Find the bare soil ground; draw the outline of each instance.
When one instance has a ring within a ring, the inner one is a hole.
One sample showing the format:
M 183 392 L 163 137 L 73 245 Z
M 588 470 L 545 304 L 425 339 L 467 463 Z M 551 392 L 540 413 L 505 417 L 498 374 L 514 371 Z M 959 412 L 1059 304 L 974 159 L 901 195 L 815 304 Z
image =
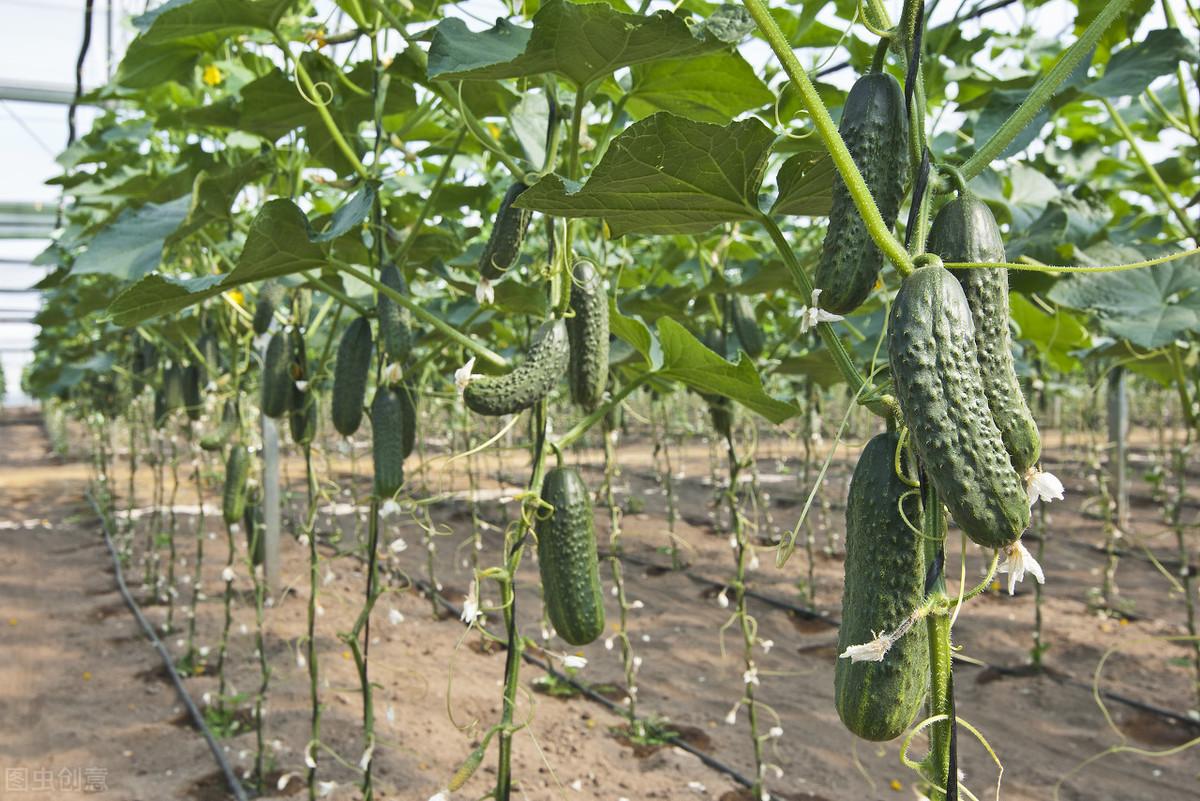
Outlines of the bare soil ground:
M 6 557 L 0 583 L 0 766 L 26 770 L 101 767 L 112 798 L 214 799 L 226 797 L 202 738 L 188 726 L 172 689 L 116 591 L 97 522 L 81 499 L 89 472 L 83 464 L 55 461 L 35 424 L 10 421 L 2 427 L 8 460 L 0 464 L 0 538 Z M 1111 649 L 1099 686 L 1184 715 L 1197 704 L 1184 645 L 1163 638 L 1184 634 L 1183 600 L 1152 564 L 1132 552 L 1119 563 L 1118 582 L 1129 616 L 1115 619 L 1088 606 L 1104 566 L 1101 530 L 1076 442 L 1054 436 L 1044 464 L 1067 484 L 1068 500 L 1052 506 L 1045 555 L 1046 675 L 1018 675 L 962 663 L 955 674 L 959 716 L 984 734 L 1005 766 L 1002 798 L 1025 801 L 1059 798 L 1122 801 L 1196 797 L 1200 751 L 1149 757 L 1200 736 L 1200 729 L 1111 702 L 1112 729 L 1089 689 L 1098 662 Z M 709 447 L 696 438 L 672 452 L 688 573 L 670 571 L 664 499 L 647 442 L 622 443 L 618 498 L 623 504 L 627 594 L 645 605 L 630 614 L 631 639 L 643 661 L 639 676 L 638 713 L 663 716 L 694 745 L 746 775 L 754 770 L 744 710 L 730 726 L 724 717 L 741 694 L 743 665 L 736 636 L 727 637 L 724 657 L 718 631 L 729 616 L 713 587 L 696 579 L 729 580 L 734 566 L 723 515 L 714 509 Z M 379 738 L 375 756 L 377 798 L 425 800 L 444 786 L 484 729 L 498 718 L 504 657 L 452 618 L 433 616 L 430 600 L 396 582 L 372 615 L 371 660 Z M 859 742 L 842 728 L 832 705 L 836 628 L 753 600 L 761 634 L 775 645 L 756 654 L 767 721 L 784 732 L 768 742 L 768 786 L 777 799 L 913 799 L 914 776 L 899 763 L 899 744 Z M 532 722 L 515 740 L 514 771 L 526 799 L 734 799 L 735 783 L 677 748 L 632 748 L 613 735 L 623 719 L 591 701 L 522 692 L 517 716 Z M 360 693 L 350 653 L 337 634 L 349 629 L 361 603 L 365 575 L 350 550 L 366 528 L 361 517 L 369 462 L 360 447 L 356 465 L 341 455 L 318 460 L 340 486 L 324 483 L 318 528 L 324 547 L 318 631 L 324 712 L 319 778 L 337 783 L 328 798 L 353 798 L 362 749 Z M 299 663 L 309 589 L 306 548 L 284 536 L 283 583 L 266 614 L 267 652 L 273 670 L 265 737 L 274 762 L 268 797 L 301 795 L 302 778 L 276 789 L 279 776 L 304 772 L 303 753 L 308 737 L 308 672 Z M 432 565 L 446 598 L 460 604 L 471 581 L 471 515 L 464 462 L 432 458 L 427 471 L 413 471 L 414 496 L 456 492 L 430 509 L 436 544 Z M 1027 662 L 1035 606 L 1028 582 L 1014 597 L 992 592 L 965 608 L 954 629 L 961 656 L 992 666 L 1018 668 Z M 818 611 L 839 615 L 841 508 L 850 462 L 838 458 L 815 521 L 817 544 L 812 570 Z M 496 563 L 501 533 L 527 472 L 526 456 L 487 454 L 479 463 L 479 512 L 487 522 L 479 565 Z M 760 533 L 791 529 L 807 494 L 794 444 L 774 440 L 759 447 L 760 487 L 770 496 Z M 201 463 L 213 483 L 206 491 L 204 591 L 197 613 L 198 642 L 214 650 L 221 630 L 225 532 L 219 516 L 219 461 Z M 258 681 L 250 579 L 240 570 L 228 675 L 236 692 L 251 694 Z M 127 576 L 153 622 L 164 624 L 168 608 L 138 583 L 150 523 L 151 469 L 140 466 L 127 533 L 138 546 Z M 750 582 L 756 592 L 804 606 L 809 563 L 802 547 L 781 570 L 766 546 Z M 381 541 L 405 540 L 407 550 L 386 550 L 389 570 L 428 579 L 428 538 L 412 513 L 389 517 Z M 1131 531 L 1176 573 L 1173 544 L 1146 483 L 1134 481 Z M 191 573 L 197 520 L 190 464 L 184 464 L 177 501 L 177 573 Z M 959 752 L 967 783 L 982 799 L 993 796 L 998 770 L 964 728 Z M 624 686 L 618 651 L 598 642 L 582 650 L 590 662 L 577 678 L 594 685 Z M 541 641 L 541 610 L 535 561 L 523 562 L 517 605 L 522 629 Z M 256 735 L 246 730 L 223 741 L 239 771 L 251 768 Z M 290 460 L 288 518 L 302 514 L 302 463 Z M 460 797 L 479 798 L 494 780 L 494 750 Z M 599 488 L 601 453 L 573 452 L 591 485 Z M 187 680 L 197 701 L 216 693 L 210 670 Z M 1134 440 L 1134 475 L 1139 476 L 1151 444 L 1144 434 Z M 984 556 L 973 547 L 967 551 L 967 581 L 976 581 Z M 183 625 L 191 587 L 181 583 L 173 618 Z M 118 459 L 110 483 L 127 496 L 127 463 Z M 1130 746 L 1073 772 L 1085 759 L 1118 745 Z M 607 542 L 608 510 L 597 507 L 597 533 Z M 526 665 L 521 682 L 527 690 L 540 672 Z M 957 546 L 948 559 L 952 579 L 960 566 Z M 181 654 L 182 633 L 163 636 Z M 545 647 L 560 654 L 567 646 L 552 638 Z M 485 583 L 484 602 L 497 594 Z

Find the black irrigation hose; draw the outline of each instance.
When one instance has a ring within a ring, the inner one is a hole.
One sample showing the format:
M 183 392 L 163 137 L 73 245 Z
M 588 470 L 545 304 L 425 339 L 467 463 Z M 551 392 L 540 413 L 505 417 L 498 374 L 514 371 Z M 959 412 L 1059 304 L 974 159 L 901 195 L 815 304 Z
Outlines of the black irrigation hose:
M 119 591 L 145 634 L 150 640 L 160 657 L 175 687 L 178 696 L 185 706 L 194 725 L 202 734 L 230 789 L 237 801 L 248 801 L 248 797 L 213 734 L 207 726 L 203 715 L 196 706 L 184 686 L 181 678 L 175 669 L 173 660 L 151 625 L 144 616 L 138 604 L 129 591 L 124 579 L 119 557 L 110 536 L 108 516 L 102 511 L 90 489 L 87 494 L 88 501 L 100 519 L 105 542 L 110 554 Z

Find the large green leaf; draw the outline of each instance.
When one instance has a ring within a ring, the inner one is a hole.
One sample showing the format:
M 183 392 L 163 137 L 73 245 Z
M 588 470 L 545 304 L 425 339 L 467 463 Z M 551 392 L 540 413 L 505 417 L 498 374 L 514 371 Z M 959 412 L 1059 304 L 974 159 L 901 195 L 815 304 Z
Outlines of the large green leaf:
M 788 158 L 780 167 L 777 179 L 778 194 L 770 212 L 776 215 L 821 216 L 828 215 L 831 207 L 832 189 L 836 168 L 827 153 L 823 149 L 804 150 Z
M 783 422 L 799 412 L 796 407 L 767 395 L 752 361 L 744 356 L 735 364 L 728 362 L 706 347 L 681 325 L 668 317 L 661 317 L 657 323 L 658 339 L 662 347 L 663 363 L 657 374 L 661 377 L 679 381 L 700 392 L 725 396 L 776 424 Z
M 1067 307 L 1093 313 L 1106 333 L 1142 348 L 1151 349 L 1169 344 L 1183 334 L 1200 330 L 1200 264 L 1192 257 L 1137 270 L 1076 275 L 1057 284 L 1049 293 L 1050 299 Z M 1087 255 L 1101 265 L 1142 260 L 1159 254 L 1131 247 L 1108 245 L 1088 250 Z
M 704 122 L 725 124 L 744 111 L 763 106 L 773 101 L 774 96 L 748 63 L 738 53 L 722 51 L 698 57 L 655 61 L 631 68 L 632 84 L 624 107 L 637 119 L 659 111 L 664 111 Z
M 586 183 L 580 185 L 551 174 L 522 194 L 516 205 L 550 214 L 568 217 L 603 217 L 615 237 L 631 232 L 654 234 L 703 232 L 722 222 L 751 219 L 758 216 L 757 193 L 775 135 L 756 118 L 723 126 L 702 123 L 659 112 L 629 127 L 613 141 Z
M 694 55 L 724 47 L 728 42 L 704 29 L 699 37 L 693 33 L 683 15 L 663 11 L 647 16 L 621 13 L 604 3 L 580 4 L 563 0 L 549 0 L 534 16 L 529 29 L 499 18 L 493 28 L 478 33 L 470 31 L 460 18 L 443 19 L 435 28 L 428 59 L 428 74 L 431 79 L 500 79 L 558 73 L 581 87 L 622 67 L 658 60 Z
M 661 347 L 657 340 L 643 321 L 638 318 L 622 314 L 617 307 L 615 299 L 609 298 L 609 311 L 610 331 L 617 337 L 627 343 L 643 357 L 650 368 L 656 369 L 662 365 L 663 357 Z
M 136 209 L 127 209 L 121 212 L 113 223 L 99 231 L 90 241 L 86 250 L 78 256 L 71 270 L 73 275 L 96 274 L 110 275 L 123 280 L 137 280 L 156 269 L 161 261 L 163 248 L 167 238 L 178 229 L 188 213 L 191 197 L 185 196 L 162 204 L 148 203 Z
M 1158 77 L 1172 72 L 1180 61 L 1195 63 L 1200 60 L 1195 43 L 1187 39 L 1178 29 L 1170 29 L 1150 31 L 1144 41 L 1126 47 L 1111 57 L 1101 77 L 1082 88 L 1085 92 L 1098 97 L 1138 96 Z
M 1079 367 L 1079 361 L 1072 353 L 1091 347 L 1091 338 L 1089 332 L 1076 315 L 1063 308 L 1055 308 L 1053 313 L 1047 312 L 1022 295 L 1014 293 L 1009 296 L 1012 321 L 1017 325 L 1019 339 L 1032 344 L 1054 369 L 1063 372 L 1069 372 Z
M 321 267 L 325 262 L 325 253 L 322 247 L 311 240 L 312 232 L 307 218 L 296 204 L 286 199 L 274 199 L 265 204 L 252 223 L 234 270 L 222 276 L 215 275 L 184 279 L 156 274 L 150 274 L 120 294 L 109 307 L 108 311 L 114 322 L 123 326 L 131 326 L 150 318 L 174 312 L 241 285 Z
M 161 44 L 171 42 L 193 42 L 195 37 L 213 33 L 227 35 L 246 30 L 273 30 L 283 15 L 297 0 L 191 0 L 187 2 L 169 3 L 135 20 L 135 25 L 146 30 L 140 37 L 144 44 Z

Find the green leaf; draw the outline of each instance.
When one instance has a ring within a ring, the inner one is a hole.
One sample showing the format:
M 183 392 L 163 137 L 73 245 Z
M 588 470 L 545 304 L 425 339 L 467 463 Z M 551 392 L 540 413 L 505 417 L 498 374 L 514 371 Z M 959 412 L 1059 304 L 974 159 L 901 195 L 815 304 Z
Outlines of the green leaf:
M 227 36 L 240 31 L 253 29 L 272 30 L 277 26 L 283 15 L 297 0 L 191 0 L 187 2 L 170 3 L 135 20 L 135 25 L 146 30 L 140 37 L 144 44 L 159 44 L 184 41 L 191 42 L 198 36 L 215 33 Z
M 814 150 L 800 152 L 788 158 L 780 167 L 777 180 L 778 186 L 778 195 L 771 209 L 772 215 L 824 216 L 830 213 L 833 180 L 837 170 L 825 150 Z
M 736 364 L 730 363 L 707 348 L 680 324 L 667 317 L 661 317 L 657 323 L 658 336 L 663 352 L 663 365 L 658 372 L 659 376 L 679 381 L 700 392 L 725 396 L 739 403 L 773 423 L 778 424 L 796 415 L 799 411 L 795 406 L 773 398 L 765 393 L 759 376 L 751 360 L 743 356 Z
M 827 389 L 844 382 L 845 378 L 826 350 L 810 351 L 801 355 L 784 358 L 774 372 L 780 375 L 802 376 L 811 380 L 821 387 Z
M 1144 41 L 1126 47 L 1112 56 L 1109 60 L 1103 76 L 1082 88 L 1093 96 L 1110 98 L 1139 95 L 1158 77 L 1172 72 L 1180 61 L 1195 63 L 1200 59 L 1195 44 L 1187 39 L 1178 29 L 1152 30 Z
M 737 52 L 719 52 L 699 57 L 656 61 L 632 68 L 632 85 L 627 97 L 626 109 L 637 119 L 659 111 L 665 111 L 699 121 L 725 124 L 742 112 L 772 103 L 774 96 L 748 63 Z
M 726 46 L 726 42 L 702 29 L 699 36 L 693 34 L 684 16 L 662 10 L 650 16 L 621 13 L 603 3 L 576 3 L 563 0 L 550 0 L 532 17 L 532 30 L 499 18 L 492 29 L 477 33 L 470 31 L 460 18 L 443 19 L 435 28 L 429 52 L 428 78 L 445 80 L 518 78 L 554 72 L 567 78 L 580 87 L 624 67 L 656 60 L 699 54 Z M 729 28 L 717 28 L 719 35 L 728 35 Z
M 1010 309 L 1012 320 L 1017 326 L 1019 339 L 1029 343 L 1041 354 L 1055 370 L 1069 372 L 1079 367 L 1080 361 L 1071 353 L 1091 347 L 1091 335 L 1076 315 L 1062 308 L 1056 308 L 1053 313 L 1048 313 L 1021 294 L 1010 293 Z
M 657 340 L 643 321 L 638 318 L 622 314 L 618 308 L 615 299 L 609 297 L 609 310 L 610 332 L 634 348 L 645 360 L 652 369 L 656 369 L 662 365 L 663 357 L 662 350 Z
M 986 106 L 981 110 L 974 127 L 974 141 L 977 147 L 988 141 L 1014 113 L 1029 94 L 1029 90 L 1014 90 L 996 89 L 991 94 Z M 1012 140 L 996 158 L 1001 159 L 1008 158 L 1022 151 L 1037 139 L 1042 129 L 1050 116 L 1049 109 L 1043 109 Z
M 136 209 L 127 209 L 121 212 L 113 223 L 102 229 L 91 239 L 86 250 L 76 259 L 71 271 L 72 275 L 97 274 L 111 275 L 122 280 L 136 280 L 156 269 L 160 264 L 166 239 L 178 229 L 188 213 L 191 197 L 185 196 L 162 204 L 148 203 Z
M 743 120 L 724 127 L 690 120 L 660 112 L 632 125 L 614 139 L 586 183 L 579 185 L 552 174 L 542 179 L 519 197 L 518 206 L 564 217 L 603 217 L 615 238 L 630 232 L 654 234 L 703 233 L 719 223 L 756 218 L 758 214 L 757 193 L 775 135 L 757 119 Z
M 252 223 L 234 270 L 222 276 L 204 276 L 188 279 L 181 279 L 152 273 L 120 294 L 109 307 L 108 312 L 117 325 L 131 326 L 153 317 L 174 312 L 238 286 L 321 267 L 325 262 L 324 250 L 310 239 L 311 232 L 308 219 L 295 203 L 286 199 L 275 199 L 266 203 Z
M 371 209 L 374 202 L 377 190 L 376 182 L 367 182 L 360 188 L 358 192 L 333 213 L 328 227 L 324 232 L 310 236 L 311 242 L 322 243 L 328 242 L 348 232 L 365 220 Z
M 1076 275 L 1057 284 L 1049 293 L 1050 299 L 1065 306 L 1094 314 L 1106 333 L 1142 348 L 1151 349 L 1170 344 L 1181 335 L 1200 331 L 1200 266 L 1193 257 L 1141 269 L 1119 272 Z M 1102 247 L 1089 249 L 1087 255 L 1101 264 L 1116 264 L 1129 261 L 1137 261 L 1163 254 L 1133 247 L 1106 244 Z

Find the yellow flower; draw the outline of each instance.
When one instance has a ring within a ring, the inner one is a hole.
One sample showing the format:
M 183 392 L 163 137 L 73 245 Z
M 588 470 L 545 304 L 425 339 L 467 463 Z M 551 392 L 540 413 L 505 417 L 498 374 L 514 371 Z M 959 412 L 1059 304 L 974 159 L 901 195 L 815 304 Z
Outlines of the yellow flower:
M 245 299 L 244 295 L 240 290 L 234 289 L 227 292 L 227 297 L 236 304 L 241 307 L 245 308 Z
M 898 792 L 902 790 L 903 786 L 901 782 L 897 779 L 893 779 L 889 784 L 890 788 L 894 791 Z
M 209 64 L 204 69 L 202 76 L 202 80 L 207 86 L 214 87 L 222 83 L 224 77 L 220 69 L 213 64 Z
M 311 40 L 315 43 L 317 48 L 320 49 L 327 46 L 326 31 L 324 27 L 321 27 L 311 34 Z
M 91 671 L 85 671 L 82 675 L 83 681 L 90 681 L 92 677 Z
M 488 123 L 487 126 L 489 131 L 493 137 L 498 139 L 500 136 L 500 128 L 494 123 Z

